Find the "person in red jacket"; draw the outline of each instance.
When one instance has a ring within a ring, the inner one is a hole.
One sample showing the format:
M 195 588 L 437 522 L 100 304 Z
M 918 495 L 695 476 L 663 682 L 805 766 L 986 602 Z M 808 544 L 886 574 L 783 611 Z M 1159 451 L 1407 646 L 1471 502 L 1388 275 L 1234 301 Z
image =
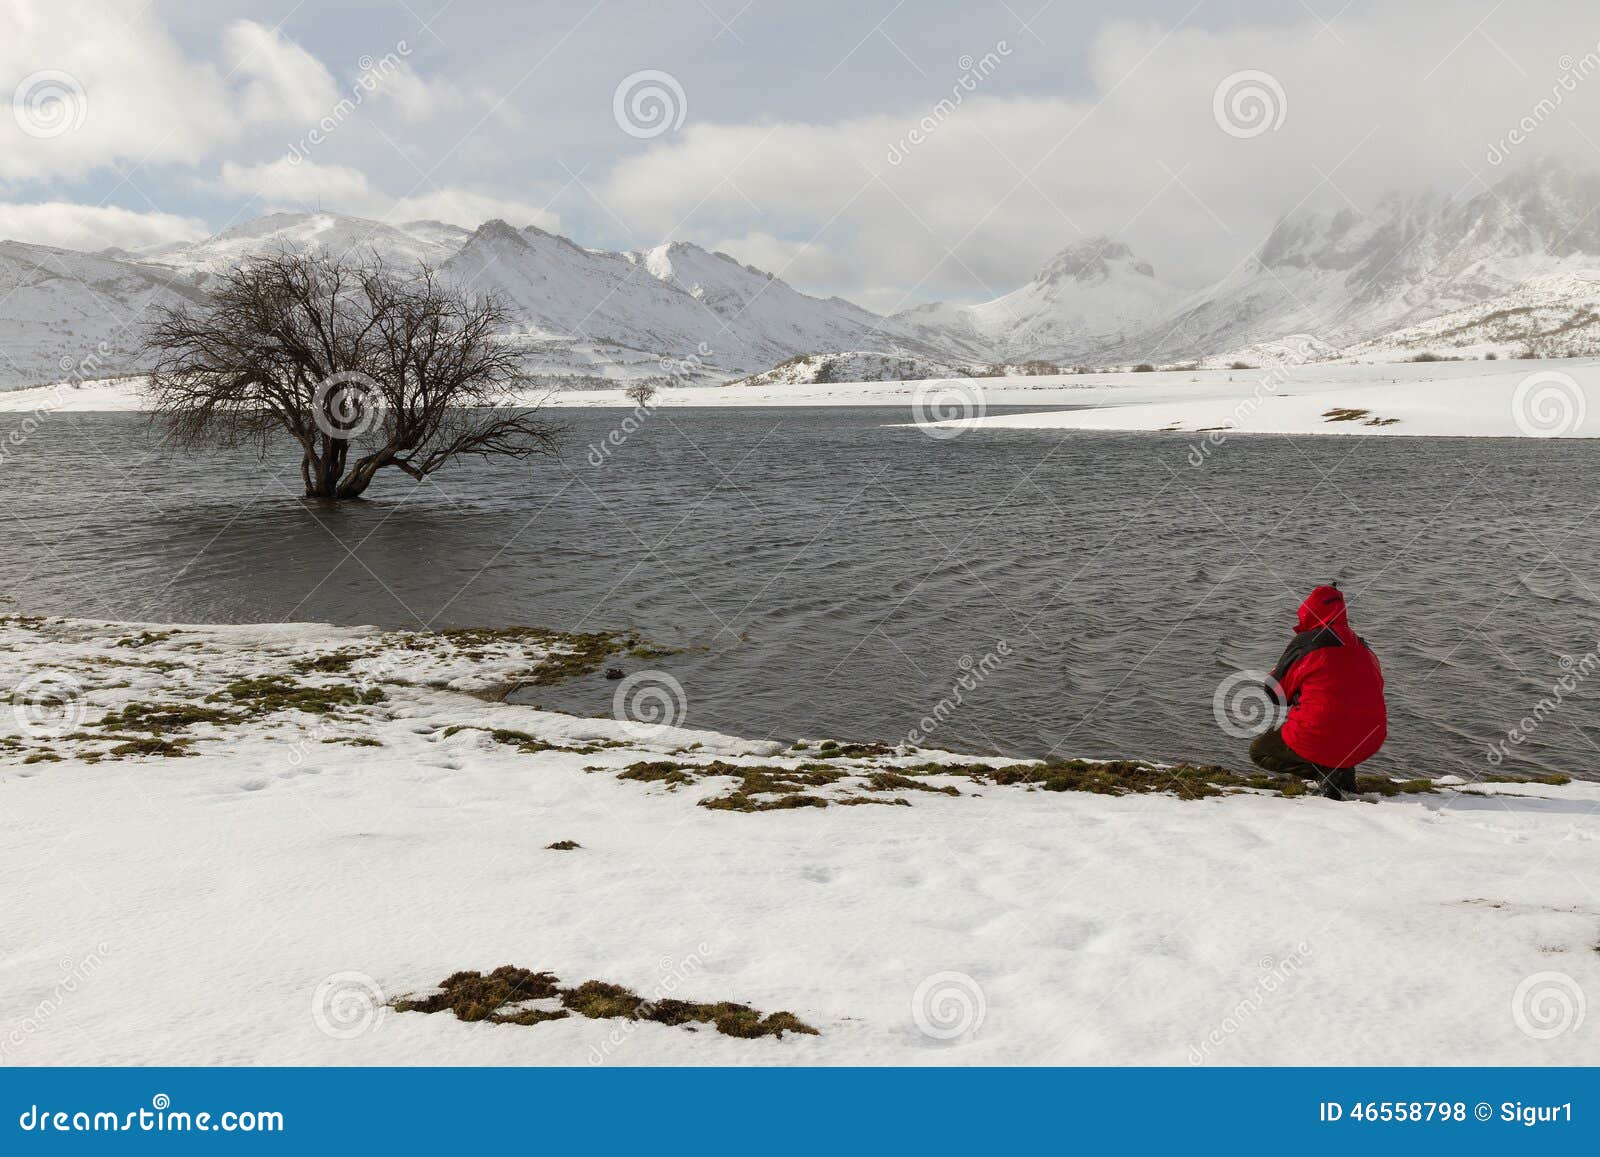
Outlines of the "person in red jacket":
M 1348 624 L 1344 597 L 1335 584 L 1316 587 L 1299 608 L 1296 634 L 1266 682 L 1268 695 L 1289 709 L 1284 723 L 1255 738 L 1249 752 L 1253 762 L 1267 770 L 1295 774 L 1320 781 L 1326 796 L 1339 800 L 1356 793 L 1355 767 L 1375 754 L 1386 739 L 1387 721 L 1382 672 L 1375 654 Z

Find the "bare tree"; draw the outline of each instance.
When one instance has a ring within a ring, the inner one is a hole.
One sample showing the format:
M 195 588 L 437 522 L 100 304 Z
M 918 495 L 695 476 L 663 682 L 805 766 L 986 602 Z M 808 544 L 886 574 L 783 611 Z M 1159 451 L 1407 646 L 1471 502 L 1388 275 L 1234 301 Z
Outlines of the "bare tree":
M 495 336 L 507 319 L 501 303 L 447 285 L 428 267 L 400 277 L 375 258 L 355 263 L 314 255 L 285 253 L 252 261 L 227 273 L 208 304 L 171 306 L 162 312 L 145 343 L 155 363 L 149 384 L 157 413 L 180 444 L 191 447 L 257 444 L 264 457 L 279 430 L 299 444 L 306 495 L 326 499 L 352 499 L 364 493 L 379 470 L 393 466 L 419 481 L 460 455 L 521 459 L 554 451 L 559 428 L 537 417 L 537 407 L 514 406 L 514 391 L 525 381 L 519 351 Z
M 655 384 L 645 380 L 639 380 L 628 385 L 624 391 L 626 397 L 642 407 L 648 407 L 655 396 L 658 388 Z

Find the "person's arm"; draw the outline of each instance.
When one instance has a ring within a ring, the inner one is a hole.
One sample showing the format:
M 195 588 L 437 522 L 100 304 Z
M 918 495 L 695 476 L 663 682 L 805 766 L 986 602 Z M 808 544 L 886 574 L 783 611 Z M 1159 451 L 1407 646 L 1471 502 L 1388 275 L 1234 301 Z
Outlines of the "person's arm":
M 1309 652 L 1310 635 L 1302 633 L 1295 636 L 1283 653 L 1264 685 L 1268 695 L 1273 701 L 1282 705 L 1292 704 L 1297 694 L 1302 674 L 1301 661 Z

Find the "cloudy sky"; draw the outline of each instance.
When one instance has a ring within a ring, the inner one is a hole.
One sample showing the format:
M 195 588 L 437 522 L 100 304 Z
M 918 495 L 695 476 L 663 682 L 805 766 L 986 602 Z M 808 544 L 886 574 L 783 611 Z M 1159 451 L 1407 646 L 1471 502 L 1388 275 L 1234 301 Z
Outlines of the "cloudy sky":
M 805 0 L 543 0 L 536 4 L 466 0 L 0 0 L 0 92 L 11 95 L 13 116 L 0 119 L 0 237 L 77 247 L 136 246 L 204 235 L 276 209 L 326 208 L 395 221 L 435 217 L 471 227 L 490 217 L 557 230 L 588 246 L 639 247 L 684 238 L 725 250 L 814 292 L 839 293 L 879 311 L 941 298 L 977 300 L 1014 288 L 1058 249 L 1099 232 L 1122 236 L 1174 281 L 1193 286 L 1227 273 L 1285 211 L 1367 206 L 1385 191 L 1430 186 L 1468 196 L 1538 156 L 1600 168 L 1600 21 L 1587 3 L 1155 0 Z

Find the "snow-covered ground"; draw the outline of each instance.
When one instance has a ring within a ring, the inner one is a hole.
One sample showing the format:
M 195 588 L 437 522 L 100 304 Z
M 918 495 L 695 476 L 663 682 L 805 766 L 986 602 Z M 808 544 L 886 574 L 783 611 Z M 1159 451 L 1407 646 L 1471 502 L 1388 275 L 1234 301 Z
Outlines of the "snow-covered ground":
M 905 406 L 908 419 L 923 422 L 949 417 L 955 425 L 1011 428 L 1248 433 L 1591 437 L 1600 435 L 1600 362 L 1595 359 L 1312 365 L 898 382 L 786 383 L 746 386 L 690 386 L 658 390 L 654 406 Z M 139 410 L 145 406 L 141 379 L 134 378 L 0 393 L 0 412 Z M 546 405 L 636 407 L 619 389 L 559 391 L 528 396 Z M 999 406 L 1074 406 L 1064 411 L 983 416 Z
M 495 685 L 530 676 L 595 642 L 568 636 L 432 635 L 300 625 L 180 628 L 11 618 L 0 622 L 6 681 L 41 709 L 0 715 L 0 863 L 7 950 L 0 958 L 0 1049 L 5 1063 L 1081 1063 L 1600 1063 L 1600 1040 L 1575 1010 L 1600 991 L 1600 899 L 1592 885 L 1600 785 L 1486 785 L 1356 803 L 1245 794 L 1200 800 L 1028 790 L 930 774 L 921 782 L 957 791 L 866 790 L 858 778 L 817 789 L 830 798 L 908 799 L 911 806 L 822 806 L 749 813 L 696 806 L 734 780 L 622 780 L 618 771 L 641 760 L 797 766 L 822 754 L 700 732 L 568 716 L 494 702 Z M 763 1012 L 788 1010 L 820 1033 L 751 1040 L 653 1023 L 576 1016 L 525 1027 L 395 1011 L 384 1000 L 429 990 L 449 973 L 509 964 L 626 985 L 649 998 L 744 1002 Z M 114 751 L 117 740 L 160 718 L 137 705 L 242 715 L 148 733 L 192 753 L 182 758 Z M 855 774 L 951 757 L 869 751 L 829 764 Z M 622 638 L 611 660 L 633 675 L 665 660 Z M 332 713 L 314 716 L 273 701 L 286 688 L 319 694 Z
M 980 428 L 1206 432 L 1214 439 L 1237 433 L 1516 437 L 1600 437 L 1600 369 L 1593 360 L 1540 362 L 1426 363 L 1427 372 L 1418 374 L 1413 366 L 1337 367 L 1364 372 L 1331 373 L 1328 367 L 1306 367 L 1291 374 L 1260 371 L 1206 374 L 1183 391 L 1163 385 L 1104 398 L 1095 408 L 1056 412 L 960 417 L 939 426 Z

